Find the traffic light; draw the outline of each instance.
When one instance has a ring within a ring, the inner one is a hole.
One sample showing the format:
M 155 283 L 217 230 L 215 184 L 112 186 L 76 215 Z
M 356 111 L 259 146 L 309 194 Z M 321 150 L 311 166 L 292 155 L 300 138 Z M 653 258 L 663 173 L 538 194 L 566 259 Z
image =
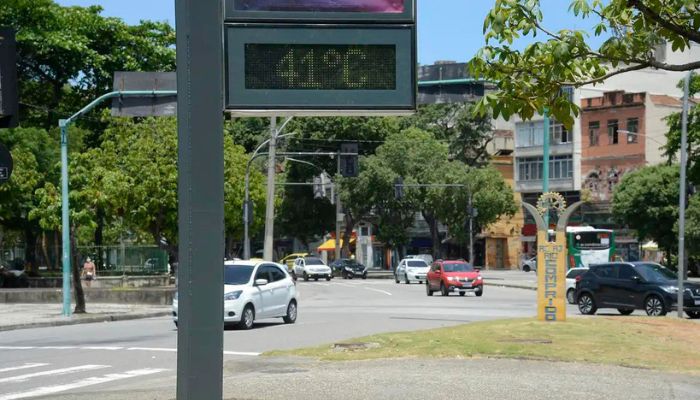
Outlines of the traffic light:
M 344 155 L 340 157 L 340 172 L 343 177 L 357 177 L 359 173 L 359 164 L 358 153 L 359 149 L 358 144 L 354 143 L 349 144 L 341 144 L 341 153 L 351 153 L 355 155 Z
M 19 97 L 18 98 L 17 76 L 16 59 L 17 61 L 15 35 L 14 30 L 7 28 L 0 28 L 0 128 L 13 128 L 18 125 Z
M 403 178 L 401 177 L 397 177 L 394 182 L 395 193 L 395 197 L 397 200 L 401 200 L 404 196 Z

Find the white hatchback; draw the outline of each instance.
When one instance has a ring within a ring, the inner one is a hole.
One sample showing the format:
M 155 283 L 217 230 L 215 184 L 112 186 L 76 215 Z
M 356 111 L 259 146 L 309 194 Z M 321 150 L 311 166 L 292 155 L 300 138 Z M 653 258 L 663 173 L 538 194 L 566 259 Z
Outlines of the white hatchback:
M 576 286 L 576 277 L 588 271 L 588 268 L 579 267 L 577 268 L 573 268 L 568 271 L 566 277 L 566 296 L 568 304 L 576 304 L 575 294 Z
M 295 278 L 303 278 L 305 282 L 312 278 L 317 282 L 319 278 L 323 278 L 329 281 L 332 279 L 332 271 L 330 267 L 324 264 L 320 258 L 313 256 L 306 256 L 295 259 L 293 271 Z
M 282 317 L 285 323 L 291 324 L 295 322 L 297 317 L 297 296 L 296 285 L 283 266 L 275 263 L 263 261 L 225 261 L 224 266 L 224 325 L 236 325 L 243 329 L 252 329 L 255 320 L 260 319 Z M 178 322 L 178 300 L 177 295 L 173 301 L 173 316 L 176 326 Z
M 426 281 L 428 271 L 430 267 L 424 260 L 416 258 L 408 258 L 400 261 L 395 272 L 395 282 L 398 283 L 402 281 L 408 284 L 415 282 L 422 283 Z

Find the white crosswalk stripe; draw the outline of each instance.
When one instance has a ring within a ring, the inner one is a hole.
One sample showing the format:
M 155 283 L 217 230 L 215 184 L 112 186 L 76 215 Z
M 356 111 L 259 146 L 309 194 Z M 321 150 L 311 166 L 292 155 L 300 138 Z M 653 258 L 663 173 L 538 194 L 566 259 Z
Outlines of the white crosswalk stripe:
M 85 371 L 100 369 L 110 367 L 106 365 L 83 365 L 80 366 L 58 369 L 51 370 L 27 374 L 4 378 L 0 378 L 0 383 L 13 382 L 22 382 L 33 378 L 45 376 L 51 376 L 62 375 Z
M 0 395 L 0 400 L 14 400 L 41 396 L 45 396 L 82 388 L 106 383 L 121 380 L 155 374 L 166 371 L 165 369 L 147 368 L 149 369 L 143 369 L 127 371 L 122 373 L 113 373 L 98 377 L 88 377 L 71 383 L 65 384 L 41 387 L 22 392 L 17 392 L 4 395 Z
M 18 366 L 3 368 L 0 369 L 0 373 L 10 372 L 13 371 L 25 369 L 35 368 L 44 366 L 48 366 L 50 364 L 42 363 L 29 363 Z

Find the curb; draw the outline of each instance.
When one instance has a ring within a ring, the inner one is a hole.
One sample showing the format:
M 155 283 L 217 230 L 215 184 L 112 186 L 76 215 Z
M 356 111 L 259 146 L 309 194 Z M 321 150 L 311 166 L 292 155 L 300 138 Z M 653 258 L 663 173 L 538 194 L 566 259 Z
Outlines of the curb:
M 513 288 L 526 290 L 537 291 L 537 288 L 535 287 L 528 286 L 515 284 L 499 283 L 495 283 L 485 282 L 484 284 L 487 286 L 501 287 L 506 288 Z
M 158 317 L 171 315 L 171 311 L 154 311 L 152 312 L 147 312 L 121 315 L 119 314 L 112 314 L 93 316 L 75 319 L 50 321 L 0 326 L 0 332 L 6 331 L 35 328 L 54 327 L 91 323 L 110 322 L 122 321 Z

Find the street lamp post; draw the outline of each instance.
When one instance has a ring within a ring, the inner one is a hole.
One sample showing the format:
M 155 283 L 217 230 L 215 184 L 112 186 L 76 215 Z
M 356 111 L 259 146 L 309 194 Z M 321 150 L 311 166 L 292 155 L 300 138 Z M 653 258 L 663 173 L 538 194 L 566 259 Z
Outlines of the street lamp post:
M 679 210 L 679 246 L 678 265 L 678 280 L 677 309 L 679 318 L 683 318 L 684 304 L 685 253 L 685 220 L 686 198 L 687 146 L 687 132 L 689 100 L 689 90 L 690 80 L 692 72 L 689 72 L 684 81 L 684 94 L 682 118 L 681 139 L 680 189 Z
M 177 95 L 177 91 L 164 90 L 162 91 L 153 90 L 149 91 L 116 91 L 105 94 L 99 97 L 76 113 L 68 118 L 59 120 L 59 124 L 61 139 L 60 143 L 61 149 L 61 191 L 62 213 L 62 265 L 63 285 L 62 283 L 63 310 L 62 314 L 67 317 L 71 316 L 70 282 L 71 260 L 70 237 L 70 216 L 69 193 L 68 170 L 68 129 L 70 124 L 105 101 L 119 97 L 147 97 L 172 96 Z
M 249 182 L 250 170 L 253 160 L 259 156 L 265 155 L 268 153 L 259 153 L 260 150 L 266 145 L 271 142 L 272 138 L 266 140 L 258 146 L 247 163 L 244 188 L 244 205 L 243 203 L 244 211 L 243 215 L 244 223 L 244 249 L 243 258 L 247 260 L 250 259 L 250 242 L 249 227 L 251 222 L 250 219 L 250 207 L 251 207 L 249 191 Z M 295 132 L 282 135 L 277 135 L 277 139 L 297 134 Z M 283 128 L 289 120 L 289 118 L 282 127 Z

